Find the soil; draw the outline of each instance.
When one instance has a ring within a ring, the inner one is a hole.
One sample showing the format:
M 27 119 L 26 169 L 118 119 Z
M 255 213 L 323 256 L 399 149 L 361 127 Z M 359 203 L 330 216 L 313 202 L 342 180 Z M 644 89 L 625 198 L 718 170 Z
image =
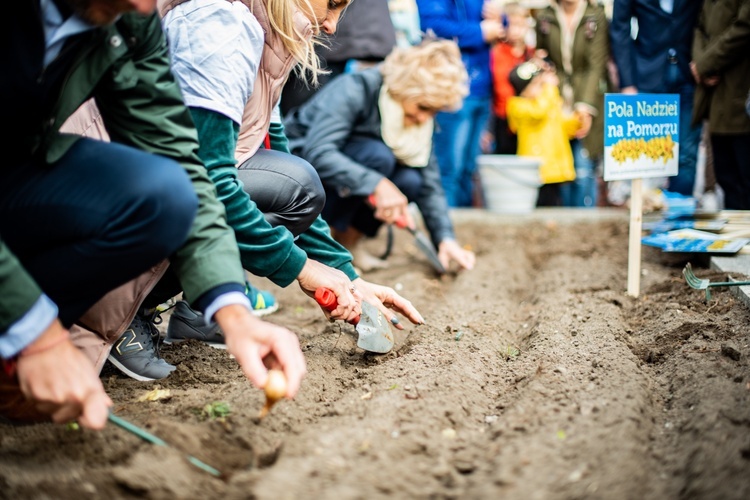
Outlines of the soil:
M 120 416 L 169 442 L 169 447 L 155 446 L 113 425 L 100 432 L 48 424 L 20 427 L 0 426 L 0 497 L 12 499 L 202 499 L 371 498 L 644 499 L 750 499 L 750 311 L 726 288 L 715 288 L 708 304 L 702 291 L 688 288 L 680 272 L 688 261 L 700 277 L 725 282 L 726 275 L 709 269 L 707 259 L 643 246 L 639 297 L 627 295 L 628 221 L 626 212 L 616 210 L 604 217 L 563 216 L 539 213 L 529 217 L 504 217 L 479 212 L 455 218 L 460 241 L 474 248 L 479 259 L 475 270 L 436 277 L 406 231 L 397 231 L 389 268 L 364 275 L 367 279 L 396 288 L 419 309 L 428 322 L 396 333 L 396 348 L 384 355 L 367 354 L 357 347 L 353 326 L 328 323 L 315 304 L 294 286 L 281 290 L 260 279 L 255 283 L 276 292 L 282 307 L 268 319 L 298 332 L 310 371 L 296 400 L 279 402 L 264 419 L 257 418 L 265 398 L 245 378 L 227 352 L 193 342 L 161 348 L 165 358 L 178 366 L 176 372 L 159 383 L 136 382 L 106 366 L 101 376 Z M 232 413 L 222 418 L 210 417 L 204 408 L 215 402 L 227 402 Z M 219 479 L 186 461 L 189 454 L 223 472 Z M 152 401 L 138 399 L 155 389 L 169 390 L 168 396 Z M 382 251 L 385 235 L 367 243 L 372 251 Z

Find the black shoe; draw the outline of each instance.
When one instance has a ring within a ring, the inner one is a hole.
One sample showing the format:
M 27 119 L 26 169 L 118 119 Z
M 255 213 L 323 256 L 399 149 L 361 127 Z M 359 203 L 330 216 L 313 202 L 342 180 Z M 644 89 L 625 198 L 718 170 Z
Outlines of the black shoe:
M 150 316 L 138 313 L 128 328 L 115 343 L 108 357 L 109 361 L 125 374 L 139 381 L 152 381 L 162 379 L 168 376 L 176 367 L 168 363 L 159 356 L 158 347 L 160 340 L 159 332 L 153 321 L 153 315 Z
M 188 340 L 198 340 L 208 344 L 209 346 L 222 349 L 226 349 L 225 339 L 217 323 L 206 324 L 203 314 L 194 310 L 184 301 L 178 301 L 173 310 L 167 330 L 167 335 L 164 342 L 168 344 L 182 342 Z

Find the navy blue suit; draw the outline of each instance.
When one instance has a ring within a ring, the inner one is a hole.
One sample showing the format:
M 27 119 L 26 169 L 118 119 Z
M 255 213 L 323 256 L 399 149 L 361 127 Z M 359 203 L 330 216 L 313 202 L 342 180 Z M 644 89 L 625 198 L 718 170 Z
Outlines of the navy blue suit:
M 676 52 L 676 64 L 683 80 L 692 81 L 689 66 L 693 36 L 700 10 L 703 2 L 696 0 L 675 0 L 671 14 L 662 10 L 659 0 L 614 0 L 613 15 L 610 28 L 612 53 L 618 69 L 621 88 L 636 86 L 639 92 L 648 93 L 665 93 L 670 91 L 666 79 L 670 63 L 670 48 Z M 634 16 L 638 22 L 638 35 L 635 40 L 631 40 L 631 20 Z
M 680 94 L 680 135 L 679 174 L 669 179 L 669 190 L 692 197 L 694 186 L 698 145 L 700 141 L 700 125 L 693 128 L 690 124 L 692 113 L 695 84 L 689 68 L 694 30 L 703 0 L 673 0 L 672 13 L 664 11 L 659 0 L 614 0 L 613 15 L 610 26 L 611 48 L 614 61 L 618 69 L 620 88 L 636 87 L 639 93 L 671 93 Z M 631 38 L 631 21 L 634 17 L 638 22 L 637 38 Z

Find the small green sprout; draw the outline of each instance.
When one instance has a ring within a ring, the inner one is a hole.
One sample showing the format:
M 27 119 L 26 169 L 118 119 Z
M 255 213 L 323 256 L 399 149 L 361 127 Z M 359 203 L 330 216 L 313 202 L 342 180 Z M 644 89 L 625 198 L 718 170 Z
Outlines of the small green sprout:
M 218 401 L 211 403 L 205 405 L 202 412 L 203 416 L 208 419 L 223 419 L 231 414 L 231 410 L 229 404 L 225 402 Z
M 503 354 L 505 359 L 508 360 L 515 360 L 520 354 L 520 350 L 514 346 L 509 344 L 506 348 L 505 352 Z

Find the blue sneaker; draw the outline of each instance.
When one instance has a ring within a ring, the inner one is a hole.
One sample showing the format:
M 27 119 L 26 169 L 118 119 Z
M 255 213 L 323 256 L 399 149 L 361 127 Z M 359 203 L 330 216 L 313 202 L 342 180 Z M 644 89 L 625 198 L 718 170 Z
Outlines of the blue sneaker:
M 271 314 L 278 310 L 278 304 L 273 294 L 267 291 L 258 289 L 248 282 L 246 282 L 245 294 L 250 300 L 253 310 L 253 314 L 260 317 Z

